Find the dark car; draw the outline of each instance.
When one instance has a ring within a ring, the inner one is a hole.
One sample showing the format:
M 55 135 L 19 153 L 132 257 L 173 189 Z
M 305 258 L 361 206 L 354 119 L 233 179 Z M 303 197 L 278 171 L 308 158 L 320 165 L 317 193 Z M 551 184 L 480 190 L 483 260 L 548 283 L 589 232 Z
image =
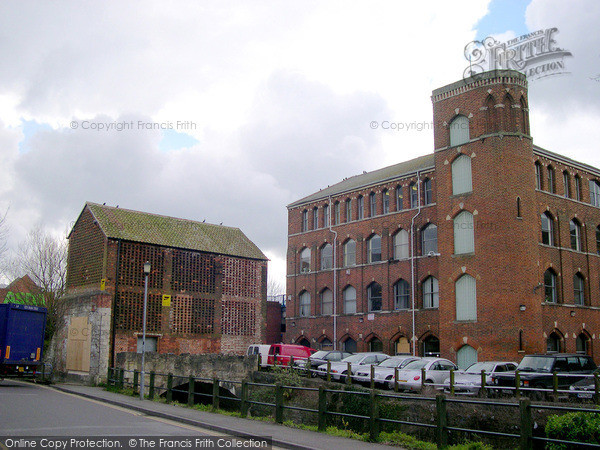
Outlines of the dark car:
M 558 353 L 554 354 L 526 355 L 517 368 L 520 375 L 520 385 L 532 398 L 542 399 L 547 391 L 543 389 L 553 389 L 553 375 L 556 371 L 559 390 L 568 390 L 571 385 L 583 379 L 588 375 L 593 373 L 597 366 L 590 356 L 578 354 L 569 354 Z M 515 387 L 515 372 L 498 373 L 492 376 L 493 384 L 500 387 Z
M 586 399 L 592 399 L 595 393 L 595 378 L 596 374 L 600 374 L 600 367 L 594 371 L 594 373 L 588 376 L 581 380 L 571 385 L 569 389 L 570 393 L 569 394 L 571 398 Z
M 299 369 L 304 370 L 308 369 L 311 370 L 311 377 L 317 377 L 316 368 L 321 365 L 325 364 L 329 361 L 333 363 L 334 362 L 338 362 L 347 357 L 353 354 L 345 351 L 337 350 L 321 350 L 311 355 L 309 360 L 295 361 L 294 365 Z M 310 361 L 310 368 L 307 367 L 308 361 Z

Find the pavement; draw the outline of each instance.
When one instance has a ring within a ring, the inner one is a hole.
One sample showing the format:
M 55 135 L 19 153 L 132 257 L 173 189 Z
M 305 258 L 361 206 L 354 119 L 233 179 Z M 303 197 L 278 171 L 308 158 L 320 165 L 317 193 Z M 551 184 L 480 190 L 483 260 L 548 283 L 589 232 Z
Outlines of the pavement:
M 273 446 L 294 449 L 321 449 L 325 450 L 342 449 L 346 450 L 381 449 L 400 448 L 379 444 L 369 443 L 351 439 L 333 436 L 327 434 L 298 429 L 264 421 L 234 417 L 226 415 L 201 411 L 177 405 L 168 404 L 147 400 L 107 391 L 99 387 L 68 384 L 51 385 L 53 389 L 140 412 L 149 416 L 157 417 L 243 438 L 272 437 Z

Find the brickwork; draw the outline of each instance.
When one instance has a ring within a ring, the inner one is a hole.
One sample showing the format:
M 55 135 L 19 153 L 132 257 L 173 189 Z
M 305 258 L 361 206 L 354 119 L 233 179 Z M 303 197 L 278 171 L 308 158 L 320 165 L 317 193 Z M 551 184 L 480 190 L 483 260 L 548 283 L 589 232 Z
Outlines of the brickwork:
M 477 351 L 479 360 L 518 359 L 523 353 L 544 352 L 552 332 L 559 337 L 562 350 L 593 352 L 600 325 L 600 262 L 597 231 L 600 224 L 600 208 L 591 205 L 589 182 L 600 179 L 600 171 L 533 146 L 529 128 L 527 89 L 525 77 L 514 71 L 490 72 L 475 80 L 461 81 L 434 91 L 432 98 L 434 117 L 434 153 L 431 160 L 420 159 L 382 170 L 379 180 L 366 174 L 331 187 L 288 206 L 287 302 L 287 329 L 284 342 L 296 342 L 305 339 L 317 348 L 321 342 L 336 341 L 341 347 L 348 338 L 357 343 L 357 351 L 368 351 L 381 343 L 385 352 L 407 351 L 400 342 L 413 337 L 413 321 L 417 355 L 430 351 L 438 338 L 440 355 L 456 360 L 458 351 L 467 344 Z M 465 211 L 472 219 L 473 250 L 457 252 L 455 238 L 456 218 Z M 469 158 L 472 188 L 454 195 L 453 163 L 463 155 Z M 463 317 L 465 301 L 455 286 L 464 275 L 474 279 L 475 305 L 467 321 Z M 542 245 L 541 213 L 552 214 L 556 237 L 553 245 Z M 423 254 L 423 232 L 429 223 L 437 225 L 437 252 Z M 544 273 L 549 267 L 556 272 L 557 304 L 545 299 Z M 405 229 L 411 238 L 404 258 L 394 255 L 394 235 Z M 572 250 L 569 223 L 573 219 L 581 225 L 581 249 Z M 427 302 L 431 276 L 438 281 L 440 306 L 429 308 Z M 356 242 L 356 264 L 345 268 L 344 243 L 351 239 Z M 376 281 L 381 287 L 381 308 L 369 308 L 369 286 Z M 585 305 L 574 305 L 574 274 L 583 278 Z M 356 312 L 344 310 L 344 291 L 349 285 L 356 290 Z M 451 128 L 462 121 L 468 125 L 460 144 L 451 141 Z M 369 259 L 369 239 L 376 235 L 381 238 L 381 256 Z M 408 309 L 405 297 L 396 298 L 394 286 L 400 279 L 408 283 Z M 334 246 L 333 270 L 323 259 L 325 244 Z M 320 304 L 327 289 L 333 291 L 334 308 Z M 336 202 L 350 205 L 350 218 L 341 206 L 339 221 L 334 211 Z M 411 192 L 419 192 L 422 208 L 411 208 Z M 536 162 L 543 177 L 541 189 L 536 189 Z M 325 206 L 331 214 L 331 231 L 323 220 Z M 401 187 L 402 209 L 396 208 L 397 188 Z M 425 192 L 428 179 L 431 184 L 431 197 Z M 314 207 L 320 219 L 314 227 Z M 587 339 L 587 349 L 582 351 L 581 342 Z M 306 302 L 310 295 L 310 304 L 301 305 L 300 296 Z M 371 198 L 377 202 L 372 215 Z M 580 190 L 575 189 L 575 179 L 579 180 Z M 363 211 L 358 210 L 362 197 Z
M 67 288 L 70 289 L 77 287 L 90 286 L 99 287 L 100 281 L 103 276 L 103 260 L 105 241 L 104 235 L 99 228 L 92 215 L 89 211 L 84 211 L 78 221 L 69 238 L 69 248 L 67 278 Z

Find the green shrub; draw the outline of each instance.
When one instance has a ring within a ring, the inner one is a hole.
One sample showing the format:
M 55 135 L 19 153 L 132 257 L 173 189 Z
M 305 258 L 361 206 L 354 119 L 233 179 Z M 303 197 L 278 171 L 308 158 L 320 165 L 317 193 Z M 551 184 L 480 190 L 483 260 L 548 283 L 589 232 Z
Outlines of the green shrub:
M 600 414 L 594 413 L 575 412 L 562 415 L 553 415 L 549 417 L 545 429 L 547 438 L 581 442 L 585 443 L 600 444 Z M 552 443 L 547 443 L 547 448 L 551 450 L 560 450 L 574 448 L 578 446 L 564 444 Z

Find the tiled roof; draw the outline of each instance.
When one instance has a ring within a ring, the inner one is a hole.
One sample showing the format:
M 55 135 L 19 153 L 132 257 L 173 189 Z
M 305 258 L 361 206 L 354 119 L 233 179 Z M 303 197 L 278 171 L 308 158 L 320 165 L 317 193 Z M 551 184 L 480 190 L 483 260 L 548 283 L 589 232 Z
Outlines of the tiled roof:
M 341 194 L 397 178 L 415 173 L 419 170 L 434 168 L 434 153 L 380 169 L 373 171 L 350 177 L 340 182 L 301 199 L 288 205 L 289 208 L 312 202 Z
M 161 246 L 186 249 L 240 257 L 264 260 L 268 259 L 256 245 L 246 237 L 240 229 L 236 228 L 136 211 L 87 202 L 85 207 L 89 209 L 98 223 L 101 229 L 108 238 L 145 243 Z

